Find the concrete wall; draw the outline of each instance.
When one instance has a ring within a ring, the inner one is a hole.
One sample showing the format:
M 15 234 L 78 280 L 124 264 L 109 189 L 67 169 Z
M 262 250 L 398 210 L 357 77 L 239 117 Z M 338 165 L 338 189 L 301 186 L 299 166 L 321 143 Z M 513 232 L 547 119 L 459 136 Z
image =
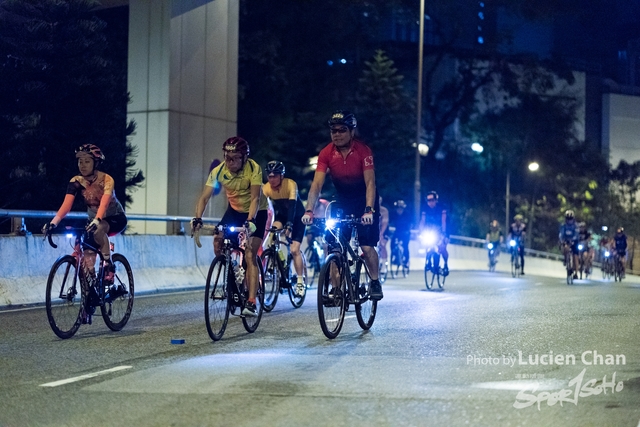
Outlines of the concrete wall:
M 209 266 L 213 257 L 212 236 L 202 236 L 202 248 L 197 248 L 193 240 L 187 236 L 147 235 L 129 236 L 118 235 L 110 239 L 115 245 L 115 252 L 121 253 L 127 257 L 133 270 L 136 294 L 199 287 L 204 286 Z M 54 241 L 58 246 L 57 250 L 53 248 L 39 235 L 0 237 L 0 306 L 13 306 L 44 302 L 47 278 L 51 267 L 58 257 L 72 252 L 73 239 L 60 235 L 54 236 Z
M 137 294 L 182 289 L 196 289 L 204 286 L 209 266 L 213 256 L 212 236 L 202 236 L 202 248 L 197 248 L 193 240 L 187 236 L 149 235 L 119 235 L 111 239 L 115 245 L 115 252 L 122 253 L 130 262 L 133 272 Z M 59 248 L 53 249 L 39 234 L 28 236 L 0 236 L 0 307 L 14 306 L 44 302 L 47 278 L 50 268 L 58 257 L 71 253 L 73 240 L 61 235 L 53 237 Z M 485 249 L 454 245 L 449 245 L 451 270 L 474 270 L 487 271 L 487 255 Z M 560 262 L 526 257 L 525 272 L 529 275 L 537 275 L 564 278 L 566 273 Z M 421 276 L 424 266 L 424 250 L 419 250 L 417 242 L 412 242 L 410 248 L 412 256 L 410 267 L 416 279 Z M 509 256 L 503 253 L 496 269 L 500 272 L 510 272 Z
M 137 130 L 130 141 L 138 151 L 136 167 L 142 170 L 146 178 L 143 188 L 135 190 L 129 212 L 144 214 L 193 215 L 196 200 L 202 189 L 212 161 L 221 157 L 222 142 L 237 132 L 237 79 L 239 6 L 236 0 L 199 1 L 190 7 L 178 7 L 170 0 L 130 0 L 128 86 L 132 101 L 128 107 L 128 118 L 137 122 Z M 131 232 L 164 234 L 168 225 L 158 222 L 130 221 Z M 223 196 L 215 199 L 205 216 L 221 216 L 226 203 Z

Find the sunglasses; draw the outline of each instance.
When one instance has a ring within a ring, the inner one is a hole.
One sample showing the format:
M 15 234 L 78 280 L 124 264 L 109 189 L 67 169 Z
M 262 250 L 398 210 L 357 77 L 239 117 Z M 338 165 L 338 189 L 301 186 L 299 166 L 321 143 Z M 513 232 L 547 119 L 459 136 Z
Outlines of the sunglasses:
M 242 161 L 243 156 L 242 155 L 238 156 L 233 156 L 225 155 L 224 157 L 226 162 L 237 162 Z
M 349 129 L 346 127 L 342 127 L 340 128 L 331 128 L 330 131 L 331 134 L 340 133 L 340 134 L 348 132 Z
M 437 200 L 434 198 L 427 198 L 427 202 L 434 202 Z

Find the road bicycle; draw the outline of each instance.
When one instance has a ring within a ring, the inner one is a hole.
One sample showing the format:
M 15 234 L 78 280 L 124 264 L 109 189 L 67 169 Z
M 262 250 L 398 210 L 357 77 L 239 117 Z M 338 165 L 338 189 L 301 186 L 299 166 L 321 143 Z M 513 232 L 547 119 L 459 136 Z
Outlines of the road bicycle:
M 614 266 L 613 273 L 614 277 L 614 281 L 620 281 L 620 283 L 625 276 L 624 268 L 623 257 L 615 251 L 614 254 L 614 258 L 613 262 Z
M 572 244 L 566 243 L 563 244 L 564 262 L 566 269 L 566 280 L 568 285 L 573 284 L 574 276 L 574 263 L 573 258 Z
M 363 330 L 369 330 L 374 322 L 377 311 L 377 301 L 370 298 L 370 290 L 371 279 L 369 271 L 359 247 L 356 225 L 360 223 L 360 219 L 353 216 L 344 217 L 338 212 L 335 219 L 331 218 L 325 221 L 325 227 L 332 237 L 329 243 L 329 254 L 320 272 L 317 294 L 318 313 L 320 325 L 325 336 L 330 339 L 336 338 L 342 328 L 346 312 L 350 305 L 354 306 L 358 323 Z M 343 233 L 344 228 L 350 231 L 351 240 L 347 241 Z
M 511 269 L 512 277 L 516 278 L 520 277 L 521 273 L 521 266 L 520 264 L 522 247 L 518 238 L 510 239 L 509 246 L 510 244 L 511 262 Z
M 73 240 L 73 253 L 62 256 L 55 261 L 48 276 L 46 290 L 46 311 L 49 323 L 53 331 L 59 338 L 66 339 L 72 337 L 82 324 L 91 324 L 96 307 L 100 307 L 102 318 L 109 329 L 119 331 L 126 325 L 130 317 L 134 300 L 134 277 L 128 260 L 121 254 L 115 253 L 111 254 L 111 261 L 115 269 L 113 276 L 104 269 L 104 258 L 90 234 L 83 228 L 69 228 L 66 237 Z M 45 237 L 53 248 L 59 247 L 53 242 L 51 233 L 47 232 Z M 93 252 L 98 254 L 98 266 L 96 275 L 96 257 Z M 110 243 L 112 251 L 114 243 Z M 87 249 L 93 253 L 86 253 Z
M 246 261 L 244 255 L 248 233 L 246 228 L 223 225 L 216 226 L 204 226 L 192 233 L 198 247 L 202 246 L 199 239 L 201 229 L 208 229 L 223 236 L 221 253 L 213 259 L 209 269 L 206 281 L 204 303 L 205 321 L 208 334 L 214 342 L 221 339 L 227 327 L 229 315 L 240 316 L 246 332 L 253 333 L 257 329 L 262 317 L 264 306 L 264 276 L 260 259 L 256 254 L 256 263 L 258 270 L 258 284 L 256 298 L 256 316 L 242 316 L 242 310 L 248 298 L 248 287 L 246 281 Z
M 424 271 L 425 286 L 428 290 L 432 290 L 435 282 L 439 289 L 443 290 L 447 275 L 444 268 L 444 260 L 440 253 L 438 248 L 439 244 L 443 238 L 439 232 L 435 230 L 427 230 L 422 232 L 420 238 L 422 242 L 426 247 L 426 255 Z
M 496 243 L 495 245 L 493 242 L 488 242 L 487 245 L 489 264 L 488 264 L 490 273 L 491 272 L 495 272 L 495 267 L 496 269 L 498 251 L 499 247 L 498 248 Z
M 391 242 L 391 250 L 390 267 L 391 277 L 395 279 L 401 276 L 404 278 L 409 274 L 409 269 L 406 265 L 404 261 L 404 252 L 403 241 L 393 235 Z M 390 231 L 391 229 L 394 227 L 390 227 Z
M 281 241 L 281 235 L 285 230 L 272 227 L 268 230 L 269 234 L 270 243 L 267 249 L 262 253 L 261 262 L 264 273 L 264 311 L 269 312 L 275 307 L 279 294 L 287 292 L 290 300 L 294 308 L 300 308 L 304 302 L 306 295 L 306 286 L 302 296 L 298 296 L 295 292 L 295 288 L 297 280 L 297 276 L 292 270 L 292 262 L 293 258 L 290 252 L 282 249 L 281 246 L 289 247 L 291 241 Z M 285 258 L 284 252 L 289 253 Z
M 602 263 L 601 267 L 602 275 L 604 280 L 610 280 L 613 275 L 614 277 L 614 269 L 615 269 L 613 261 L 611 254 L 609 250 L 604 250 Z
M 591 256 L 589 248 L 586 244 L 581 243 L 577 245 L 579 254 L 578 256 L 579 260 L 579 267 L 578 265 L 579 273 L 579 277 L 582 281 L 584 275 L 584 279 L 588 279 L 591 274 Z
M 305 266 L 307 284 L 307 288 L 311 288 L 315 282 L 319 275 L 319 273 L 323 264 L 324 256 L 324 251 L 321 242 L 316 238 L 314 237 L 307 240 L 308 244 L 304 252 Z

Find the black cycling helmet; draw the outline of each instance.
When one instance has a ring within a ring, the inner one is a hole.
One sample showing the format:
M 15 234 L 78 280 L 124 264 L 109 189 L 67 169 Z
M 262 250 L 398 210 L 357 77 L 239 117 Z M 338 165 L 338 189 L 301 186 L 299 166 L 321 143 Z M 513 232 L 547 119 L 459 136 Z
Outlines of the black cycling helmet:
M 575 218 L 574 211 L 572 210 L 567 210 L 565 213 L 565 219 L 570 220 Z
M 623 227 L 619 227 L 616 232 L 618 233 L 622 233 L 624 232 L 624 228 Z
M 437 193 L 438 192 L 433 191 L 429 191 L 426 196 L 427 201 L 428 201 L 430 196 L 431 196 L 437 201 L 439 197 Z
M 284 164 L 280 161 L 272 160 L 267 163 L 265 170 L 265 171 L 268 177 L 269 176 L 273 174 L 277 174 L 284 175 L 285 173 L 285 168 Z
M 351 130 L 357 127 L 357 121 L 354 114 L 349 111 L 345 110 L 338 110 L 333 113 L 331 117 L 328 121 L 328 126 L 330 127 L 336 125 L 343 125 L 347 126 Z
M 404 201 L 405 200 L 399 200 L 395 202 L 394 201 L 394 206 L 398 208 L 406 208 L 407 205 L 406 204 Z

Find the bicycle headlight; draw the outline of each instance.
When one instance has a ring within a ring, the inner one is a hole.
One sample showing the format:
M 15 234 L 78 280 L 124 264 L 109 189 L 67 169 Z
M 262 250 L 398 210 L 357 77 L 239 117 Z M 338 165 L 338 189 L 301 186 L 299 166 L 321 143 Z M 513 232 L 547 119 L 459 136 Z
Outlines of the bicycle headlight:
M 326 228 L 333 229 L 336 225 L 337 224 L 336 220 L 332 219 L 327 219 L 325 223 L 326 227 Z
M 584 246 L 581 244 L 578 245 L 578 250 L 581 250 L 579 251 L 583 250 Z
M 605 251 L 604 255 L 605 257 L 609 257 L 610 256 L 610 252 L 609 251 Z
M 420 235 L 420 240 L 423 245 L 428 246 L 432 246 L 436 244 L 437 242 L 437 235 L 434 231 L 426 230 L 427 231 L 423 231 Z
M 230 228 L 229 226 L 229 231 L 231 232 L 235 232 L 235 226 L 231 226 Z
M 74 238 L 75 237 L 74 234 L 70 233 L 67 233 L 66 236 L 68 239 Z
M 516 241 L 512 239 L 509 243 L 511 247 L 515 247 L 516 245 Z
M 494 246 L 493 243 L 488 243 L 487 247 L 488 247 L 489 250 L 493 249 Z

